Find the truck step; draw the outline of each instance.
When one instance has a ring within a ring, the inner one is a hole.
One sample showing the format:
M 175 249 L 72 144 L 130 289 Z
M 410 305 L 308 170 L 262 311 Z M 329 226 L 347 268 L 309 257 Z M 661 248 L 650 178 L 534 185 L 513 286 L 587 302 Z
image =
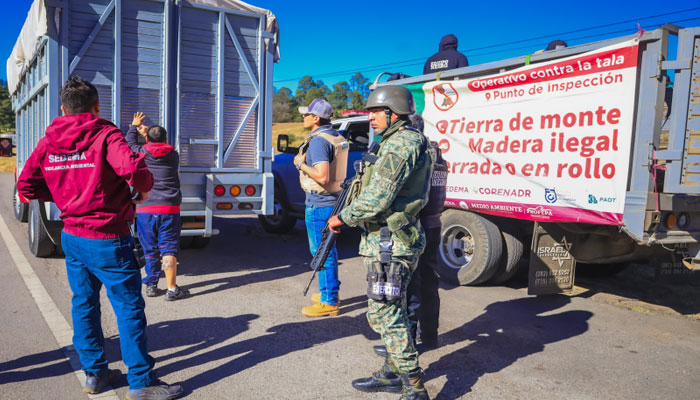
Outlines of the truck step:
M 185 204 L 203 204 L 205 203 L 205 199 L 200 197 L 183 197 L 182 199 L 182 203 Z
M 204 236 L 206 232 L 205 229 L 185 229 L 181 230 L 181 236 Z M 221 232 L 217 229 L 212 229 L 212 236 L 217 235 Z
M 199 210 L 195 211 L 181 211 L 180 214 L 182 216 L 189 216 L 187 217 L 196 216 L 205 216 L 205 211 L 203 210 L 199 211 Z

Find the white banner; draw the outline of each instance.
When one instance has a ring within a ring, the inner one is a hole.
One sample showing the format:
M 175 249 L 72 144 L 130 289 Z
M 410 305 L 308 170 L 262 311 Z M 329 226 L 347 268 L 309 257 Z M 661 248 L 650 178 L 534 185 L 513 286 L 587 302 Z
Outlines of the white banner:
M 423 85 L 425 131 L 430 139 L 439 143 L 449 167 L 446 205 L 485 213 L 543 221 L 569 221 L 621 225 L 627 183 L 634 112 L 638 50 L 638 41 L 632 40 L 568 58 L 527 66 L 500 74 L 468 80 L 430 82 Z

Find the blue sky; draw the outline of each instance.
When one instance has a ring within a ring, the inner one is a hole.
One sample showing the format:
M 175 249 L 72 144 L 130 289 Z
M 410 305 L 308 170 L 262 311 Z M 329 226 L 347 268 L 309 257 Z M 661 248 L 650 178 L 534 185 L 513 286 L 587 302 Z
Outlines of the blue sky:
M 260 0 L 249 3 L 272 10 L 278 17 L 281 31 L 281 61 L 274 68 L 274 81 L 277 88 L 285 86 L 295 90 L 299 79 L 305 75 L 321 80 L 329 86 L 351 77 L 356 70 L 372 80 L 382 71 L 401 72 L 410 75 L 420 75 L 425 59 L 437 51 L 440 37 L 451 32 L 459 38 L 459 48 L 468 58 L 471 65 L 532 53 L 543 48 L 553 39 L 562 39 L 573 45 L 634 33 L 638 22 L 649 30 L 669 21 L 682 26 L 700 26 L 700 0 L 634 1 L 591 0 L 582 2 L 540 0 L 536 2 L 516 1 L 441 1 L 410 0 L 396 1 L 373 1 L 357 0 L 349 2 L 331 1 L 322 2 L 278 0 Z M 31 0 L 3 1 L 0 29 L 0 78 L 6 79 L 5 62 L 11 51 L 31 4 Z

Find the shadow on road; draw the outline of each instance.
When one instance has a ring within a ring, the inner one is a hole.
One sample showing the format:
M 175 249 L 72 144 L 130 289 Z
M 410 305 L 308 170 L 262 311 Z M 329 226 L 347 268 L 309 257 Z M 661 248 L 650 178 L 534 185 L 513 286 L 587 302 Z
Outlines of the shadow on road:
M 6 362 L 0 363 L 0 385 L 10 383 L 59 376 L 72 373 L 72 369 L 69 363 L 65 358 L 64 352 L 60 349 L 48 351 L 25 356 Z M 20 371 L 14 371 L 12 370 L 24 369 L 32 366 L 36 366 L 28 370 Z
M 310 348 L 317 345 L 343 338 L 360 334 L 371 340 L 375 340 L 379 338 L 368 326 L 365 315 L 361 314 L 357 316 L 345 316 L 326 319 L 318 319 L 277 325 L 267 329 L 267 334 L 253 338 L 229 344 L 194 356 L 170 363 L 159 368 L 157 373 L 163 375 L 215 361 L 230 359 L 224 363 L 192 377 L 183 383 L 188 388 L 201 388 L 270 360 L 298 351 Z M 215 343 L 202 345 L 207 348 Z M 198 323 L 195 318 L 190 323 Z
M 290 234 L 271 234 L 264 231 L 255 218 L 215 218 L 215 226 L 222 232 L 211 239 L 209 246 L 205 249 L 185 250 L 180 252 L 178 271 L 179 275 L 199 276 L 245 270 L 246 274 L 204 281 L 184 286 L 189 289 L 209 287 L 193 294 L 199 296 L 251 284 L 272 281 L 310 273 L 309 263 L 312 257 L 310 253 L 306 232 L 298 228 L 304 224 L 300 222 Z M 340 236 L 337 245 L 341 266 L 344 258 L 356 257 L 359 240 L 359 230 L 349 230 Z
M 362 335 L 369 340 L 376 340 L 380 337 L 369 328 L 364 314 L 281 324 L 271 327 L 263 335 L 219 346 L 248 329 L 249 325 L 259 315 L 245 314 L 239 316 L 196 318 L 160 322 L 148 326 L 149 352 L 161 352 L 173 348 L 175 352 L 157 355 L 155 373 L 160 376 L 218 361 L 225 361 L 182 382 L 190 390 L 204 387 L 270 360 L 346 337 Z M 570 298 L 563 296 L 519 299 L 495 303 L 487 307 L 485 313 L 460 327 L 441 335 L 442 346 L 446 346 L 469 342 L 463 347 L 453 351 L 426 367 L 426 377 L 429 381 L 444 375 L 448 380 L 435 399 L 456 399 L 468 393 L 482 375 L 502 370 L 522 358 L 543 351 L 545 345 L 577 336 L 587 331 L 589 318 L 594 314 L 586 311 L 569 311 L 541 316 L 569 304 Z M 65 358 L 61 349 L 27 356 L 0 364 L 0 371 L 38 366 L 25 371 L 0 373 L 0 383 L 38 379 L 70 373 L 70 366 L 65 362 L 42 365 Z M 111 362 L 119 359 L 118 338 L 107 338 L 105 345 Z M 364 307 L 364 295 L 344 300 L 345 307 L 353 308 Z M 116 387 L 127 384 L 124 377 Z
M 676 276 L 668 277 L 659 276 L 659 265 L 653 262 L 646 264 L 631 264 L 616 274 L 604 277 L 588 276 L 576 276 L 576 284 L 589 290 L 576 296 L 586 298 L 592 297 L 599 293 L 610 294 L 632 300 L 669 308 L 685 316 L 700 316 L 700 297 L 696 295 L 700 290 L 700 272 L 684 271 Z M 643 303 L 640 307 L 645 308 Z
M 548 297 L 533 297 L 493 303 L 487 307 L 484 313 L 460 327 L 441 335 L 440 340 L 443 346 L 458 344 L 466 341 L 470 343 L 442 357 L 428 366 L 425 371 L 428 381 L 445 375 L 447 382 L 434 399 L 456 399 L 470 392 L 472 387 L 483 374 L 497 372 L 511 365 L 519 359 L 543 351 L 545 345 L 567 339 L 582 334 L 588 330 L 588 320 L 593 314 L 587 311 L 569 311 L 543 316 L 539 315 L 561 308 L 570 302 L 570 298 L 563 296 L 550 296 Z

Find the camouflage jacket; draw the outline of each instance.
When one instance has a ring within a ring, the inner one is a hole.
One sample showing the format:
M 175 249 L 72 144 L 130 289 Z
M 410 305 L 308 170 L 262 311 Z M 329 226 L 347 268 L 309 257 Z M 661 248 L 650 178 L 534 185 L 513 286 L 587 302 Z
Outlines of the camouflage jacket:
M 414 185 L 417 178 L 429 186 L 429 176 L 425 177 L 412 176 L 413 171 L 418 171 L 419 165 L 425 161 L 424 157 L 433 157 L 429 150 L 430 146 L 426 146 L 426 139 L 417 131 L 406 128 L 409 122 L 400 120 L 391 125 L 383 135 L 374 169 L 367 172 L 372 174 L 364 177 L 361 191 L 341 213 L 340 217 L 344 223 L 352 227 L 361 226 L 365 229 L 362 235 L 359 253 L 367 257 L 377 257 L 379 253 L 379 234 L 378 230 L 366 229 L 372 224 L 386 224 L 386 219 L 392 212 L 392 206 L 395 202 L 402 201 L 400 191 L 410 180 Z M 394 234 L 392 234 L 394 256 L 418 256 L 422 253 L 425 246 L 425 234 L 417 218 L 412 223 L 416 229 L 418 237 L 412 245 L 408 245 Z M 426 203 L 428 193 L 424 196 Z

